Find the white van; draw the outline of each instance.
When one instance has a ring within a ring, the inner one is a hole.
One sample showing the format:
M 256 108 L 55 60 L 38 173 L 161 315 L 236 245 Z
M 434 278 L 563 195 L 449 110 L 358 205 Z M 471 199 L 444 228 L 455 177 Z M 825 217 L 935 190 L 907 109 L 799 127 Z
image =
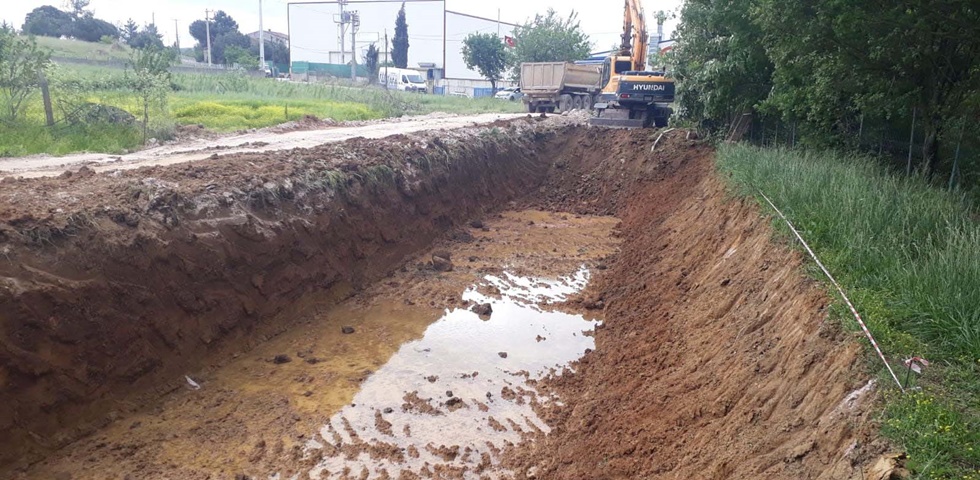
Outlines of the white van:
M 413 92 L 427 92 L 427 84 L 418 70 L 402 69 L 390 67 L 381 67 L 378 74 L 379 80 L 379 84 L 389 89 Z

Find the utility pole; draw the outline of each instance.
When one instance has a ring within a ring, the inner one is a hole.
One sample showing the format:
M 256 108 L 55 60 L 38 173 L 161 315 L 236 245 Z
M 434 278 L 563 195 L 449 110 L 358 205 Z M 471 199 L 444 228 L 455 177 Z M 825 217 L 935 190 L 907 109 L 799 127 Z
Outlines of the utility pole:
M 356 42 L 356 34 L 359 28 L 360 23 L 359 14 L 356 10 L 349 12 L 349 18 L 350 26 L 352 55 L 351 68 L 351 78 L 352 82 L 356 82 L 357 57 Z
M 385 44 L 384 48 L 385 52 L 385 75 L 384 88 L 388 90 L 388 79 L 387 81 L 388 73 L 388 49 L 389 49 L 387 29 L 385 29 Z
M 209 10 L 206 9 L 206 16 L 205 20 L 206 28 L 207 52 L 207 56 L 208 66 L 211 67 L 212 65 L 211 48 L 210 29 L 210 25 Z
M 264 42 L 263 18 L 262 5 L 262 0 L 259 0 L 259 39 L 258 37 L 259 45 L 260 67 L 264 73 L 266 65 L 265 61 Z
M 175 46 L 178 52 L 178 56 L 180 51 L 179 34 L 178 19 L 174 18 L 175 26 Z
M 345 7 L 348 0 L 338 0 L 338 4 L 340 11 L 339 17 L 335 17 L 335 21 L 339 26 L 339 38 L 341 59 L 341 64 L 346 63 L 345 59 L 346 47 L 345 49 L 346 33 L 346 27 L 349 22 L 349 17 L 345 11 Z

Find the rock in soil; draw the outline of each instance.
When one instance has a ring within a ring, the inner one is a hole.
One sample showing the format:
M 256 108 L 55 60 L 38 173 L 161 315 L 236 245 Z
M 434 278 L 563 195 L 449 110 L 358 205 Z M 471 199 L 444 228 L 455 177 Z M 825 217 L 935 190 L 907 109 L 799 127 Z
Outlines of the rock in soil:
M 437 271 L 444 272 L 448 272 L 453 270 L 453 264 L 451 260 L 451 254 L 447 251 L 435 251 L 432 256 L 432 268 Z
M 475 305 L 472 311 L 477 314 L 481 316 L 491 316 L 493 311 L 490 303 L 485 303 L 483 304 Z
M 471 222 L 470 221 L 470 226 L 475 229 L 482 229 L 484 226 L 483 222 L 479 220 L 475 220 Z
M 288 355 L 284 354 L 280 354 L 275 356 L 272 360 L 274 364 L 282 364 L 291 362 L 291 358 Z
M 499 352 L 498 355 L 502 358 L 507 358 L 508 356 L 507 352 Z
M 346 326 L 342 327 L 342 333 L 345 334 L 351 334 L 355 333 L 355 329 L 351 326 Z

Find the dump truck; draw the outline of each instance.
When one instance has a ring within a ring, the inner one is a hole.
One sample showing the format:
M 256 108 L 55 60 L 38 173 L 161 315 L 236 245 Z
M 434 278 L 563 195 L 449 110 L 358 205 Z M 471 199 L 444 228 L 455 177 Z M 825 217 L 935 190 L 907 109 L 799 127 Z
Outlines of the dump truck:
M 535 62 L 521 64 L 520 87 L 524 95 L 523 100 L 529 113 L 545 113 L 564 112 L 578 109 L 591 110 L 601 89 L 601 65 L 581 65 L 569 62 Z

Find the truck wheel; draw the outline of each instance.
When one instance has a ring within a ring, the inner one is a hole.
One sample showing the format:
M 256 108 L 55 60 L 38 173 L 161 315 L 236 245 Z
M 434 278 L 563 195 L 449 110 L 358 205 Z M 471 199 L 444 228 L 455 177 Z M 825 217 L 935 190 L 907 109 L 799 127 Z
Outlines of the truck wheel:
M 656 127 L 661 128 L 666 127 L 668 124 L 668 117 L 656 117 L 655 116 L 654 121 Z
M 529 102 L 528 104 L 527 102 L 527 109 L 529 113 L 536 113 L 537 109 L 537 108 L 534 103 Z
M 562 112 L 567 112 L 571 110 L 572 106 L 572 102 L 573 100 L 571 96 L 567 94 L 564 94 L 559 96 L 559 110 Z
M 573 109 L 578 110 L 583 110 L 584 108 L 584 97 L 580 96 L 575 96 L 574 98 L 573 105 Z

